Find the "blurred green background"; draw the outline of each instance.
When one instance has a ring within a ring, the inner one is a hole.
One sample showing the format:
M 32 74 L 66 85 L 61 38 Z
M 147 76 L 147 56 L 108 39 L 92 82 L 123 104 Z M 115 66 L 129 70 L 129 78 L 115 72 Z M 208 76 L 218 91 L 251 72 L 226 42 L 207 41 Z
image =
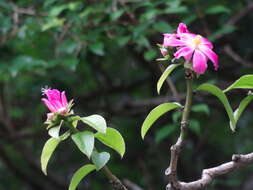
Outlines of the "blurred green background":
M 40 170 L 39 161 L 43 145 L 49 137 L 44 125 L 47 110 L 41 102 L 41 88 L 47 86 L 66 91 L 68 99 L 74 99 L 74 111 L 84 116 L 96 113 L 103 115 L 107 120 L 109 126 L 117 128 L 125 139 L 127 147 L 125 157 L 121 160 L 117 153 L 112 152 L 109 167 L 119 178 L 131 181 L 146 190 L 165 189 L 168 180 L 163 173 L 168 166 L 170 154 L 169 148 L 177 139 L 179 132 L 179 113 L 169 113 L 158 120 L 143 142 L 140 135 L 140 127 L 149 111 L 160 103 L 178 100 L 183 104 L 185 88 L 183 70 L 179 69 L 171 75 L 171 85 L 177 88 L 172 92 L 168 84 L 163 87 L 161 95 L 156 94 L 156 81 L 168 63 L 164 62 L 157 63 L 155 59 L 161 56 L 156 44 L 162 42 L 162 33 L 174 31 L 180 21 L 186 23 L 191 31 L 207 37 L 213 42 L 220 61 L 220 69 L 216 73 L 210 63 L 207 73 L 195 81 L 194 87 L 203 82 L 210 82 L 224 88 L 244 74 L 253 74 L 253 2 L 249 0 L 122 0 L 15 0 L 0 0 L 0 190 L 65 190 L 72 175 L 86 160 L 70 140 L 60 145 L 49 164 L 48 176 L 44 176 Z M 181 180 L 189 181 L 198 179 L 203 168 L 212 167 L 230 160 L 233 153 L 248 153 L 253 151 L 252 132 L 253 134 L 252 103 L 239 120 L 237 133 L 231 134 L 228 119 L 223 107 L 215 97 L 200 93 L 194 95 L 194 110 L 191 115 L 190 129 L 186 144 L 179 162 L 179 176 Z M 253 189 L 253 167 L 251 166 L 217 179 L 206 189 L 211 190 L 241 189 L 246 190 Z M 80 189 L 105 190 L 110 189 L 107 179 L 100 173 L 93 173 L 80 184 Z M 247 91 L 235 90 L 228 94 L 234 110 Z

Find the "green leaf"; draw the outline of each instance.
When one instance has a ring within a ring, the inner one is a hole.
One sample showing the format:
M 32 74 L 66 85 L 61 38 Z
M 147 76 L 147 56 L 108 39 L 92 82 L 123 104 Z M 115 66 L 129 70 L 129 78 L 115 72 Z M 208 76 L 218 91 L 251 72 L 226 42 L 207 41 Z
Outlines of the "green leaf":
M 208 106 L 209 105 L 203 104 L 199 104 L 192 106 L 192 111 L 195 112 L 202 112 L 208 114 L 206 115 L 210 115 L 210 110 Z
M 98 153 L 97 151 L 93 151 L 92 156 L 91 154 L 92 161 L 96 167 L 97 171 L 104 167 L 109 160 L 110 158 L 110 154 L 106 152 L 104 152 Z
M 253 75 L 245 75 L 241 77 L 237 80 L 231 85 L 226 89 L 222 91 L 224 92 L 228 92 L 229 90 L 236 89 L 252 89 L 253 87 Z
M 54 138 L 50 138 L 45 144 L 42 151 L 41 158 L 41 168 L 44 174 L 47 175 L 47 165 L 50 158 L 52 154 L 53 153 L 60 142 L 62 140 Z
M 116 129 L 112 128 L 107 128 L 106 133 L 104 134 L 99 132 L 95 134 L 95 137 L 101 142 L 107 146 L 111 147 L 113 149 L 119 153 L 122 158 L 125 152 L 125 143 L 123 137 L 121 135 Z
M 234 118 L 233 111 L 226 96 L 223 92 L 223 91 L 219 89 L 219 88 L 214 85 L 210 84 L 201 84 L 197 89 L 197 91 L 205 91 L 210 93 L 215 96 L 221 101 L 224 106 L 227 113 L 229 117 L 231 124 L 230 129 L 234 132 L 236 127 L 236 123 Z
M 159 79 L 157 83 L 157 90 L 158 94 L 160 94 L 160 90 L 163 84 L 166 79 L 175 68 L 179 66 L 179 64 L 172 64 L 168 66 Z
M 90 164 L 86 165 L 85 165 L 77 170 L 74 174 L 71 180 L 68 190 L 75 190 L 82 179 L 91 172 L 95 170 L 97 168 L 93 165 Z
M 92 43 L 89 47 L 90 50 L 95 54 L 101 56 L 103 56 L 105 52 L 104 51 L 104 44 L 101 42 L 95 42 L 97 43 Z
M 107 127 L 106 122 L 104 118 L 102 116 L 98 115 L 94 114 L 96 115 L 92 115 L 87 117 L 83 117 L 82 116 L 81 121 L 84 123 L 88 125 L 93 128 L 99 132 L 103 133 L 107 133 L 106 132 Z
M 152 125 L 160 116 L 169 111 L 177 108 L 181 108 L 182 106 L 178 103 L 164 103 L 154 108 L 148 115 L 142 125 L 141 130 L 141 135 L 144 140 L 145 135 Z
M 229 9 L 226 7 L 222 5 L 217 5 L 210 7 L 206 10 L 206 14 L 213 14 L 226 13 L 230 13 L 231 12 L 230 9 Z
M 234 111 L 234 115 L 235 121 L 236 122 L 238 121 L 241 115 L 247 106 L 253 99 L 253 95 L 251 94 L 249 95 L 243 99 L 240 103 L 238 108 Z
M 163 127 L 158 130 L 157 131 L 155 134 L 155 142 L 158 144 L 159 143 L 164 139 L 174 132 L 177 126 L 175 125 L 177 124 L 173 124 L 171 125 L 167 125 Z
M 150 61 L 154 59 L 157 55 L 157 51 L 156 51 L 152 49 L 151 49 L 147 51 L 145 51 L 144 56 L 145 60 Z
M 200 136 L 201 135 L 201 131 L 200 124 L 198 120 L 191 120 L 189 124 L 189 128 L 195 133 Z
M 76 133 L 71 136 L 72 139 L 78 147 L 80 151 L 84 153 L 89 159 L 91 155 L 94 147 L 94 135 L 93 133 L 88 131 L 83 131 L 85 132 L 80 132 Z
M 61 126 L 60 124 L 59 126 L 53 127 L 48 130 L 48 133 L 51 137 L 59 139 L 57 138 L 59 138 L 59 134 Z

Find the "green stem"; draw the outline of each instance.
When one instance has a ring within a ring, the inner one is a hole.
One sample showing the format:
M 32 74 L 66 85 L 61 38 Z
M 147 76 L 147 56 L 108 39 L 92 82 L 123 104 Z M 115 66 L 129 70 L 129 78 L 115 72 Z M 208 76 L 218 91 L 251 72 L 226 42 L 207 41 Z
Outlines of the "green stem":
M 114 190 L 128 190 L 117 177 L 113 174 L 109 168 L 106 165 L 101 169 L 107 178 L 109 179 L 110 183 L 112 183 L 113 187 Z M 70 122 L 66 121 L 67 126 L 69 127 L 73 135 L 74 134 L 80 132 L 78 129 L 73 126 Z M 95 150 L 96 150 L 95 146 L 94 149 Z
M 189 73 L 186 72 L 186 88 L 187 86 L 186 100 L 182 116 L 181 124 L 181 128 L 180 135 L 176 143 L 177 144 L 172 145 L 171 148 L 171 155 L 170 166 L 166 169 L 165 174 L 169 176 L 169 180 L 171 185 L 173 189 L 178 189 L 179 185 L 179 183 L 177 177 L 177 164 L 179 155 L 181 151 L 182 147 L 184 143 L 185 137 L 187 133 L 187 128 L 188 128 L 190 109 L 191 111 L 192 99 L 193 94 L 192 85 L 192 77 L 190 76 L 193 76 L 191 72 Z

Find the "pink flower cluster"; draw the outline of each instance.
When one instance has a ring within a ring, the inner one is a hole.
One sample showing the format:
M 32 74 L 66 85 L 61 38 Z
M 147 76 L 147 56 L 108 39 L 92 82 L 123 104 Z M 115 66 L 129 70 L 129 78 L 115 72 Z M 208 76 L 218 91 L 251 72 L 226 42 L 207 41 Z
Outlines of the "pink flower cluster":
M 214 66 L 215 70 L 217 70 L 219 65 L 218 62 L 218 58 L 217 54 L 213 51 L 213 47 L 212 43 L 205 38 L 200 35 L 194 34 L 189 32 L 186 25 L 184 23 L 180 23 L 177 29 L 177 32 L 172 34 L 166 33 L 164 35 L 163 47 L 166 48 L 171 47 L 175 47 L 178 49 L 177 50 L 174 54 L 175 58 L 178 59 L 182 57 L 187 61 L 192 61 L 193 70 L 197 73 L 200 74 L 206 73 L 205 72 L 207 68 L 207 62 L 209 58 L 212 62 Z M 164 49 L 162 53 L 163 55 L 164 53 Z
M 64 115 L 68 113 L 68 104 L 66 96 L 64 91 L 62 92 L 56 89 L 43 89 L 42 91 L 43 95 L 45 95 L 47 96 L 47 100 L 46 98 L 42 98 L 42 100 L 44 103 L 48 108 L 48 109 L 52 112 L 47 114 L 47 118 L 50 119 L 54 116 L 55 113 L 62 115 Z

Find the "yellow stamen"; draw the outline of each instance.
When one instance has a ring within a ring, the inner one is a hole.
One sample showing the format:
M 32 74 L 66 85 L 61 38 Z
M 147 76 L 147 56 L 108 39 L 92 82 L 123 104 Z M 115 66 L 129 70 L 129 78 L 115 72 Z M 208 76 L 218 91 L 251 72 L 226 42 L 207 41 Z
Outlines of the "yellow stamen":
M 195 46 L 198 46 L 202 41 L 201 42 L 201 37 L 202 36 L 198 35 L 193 39 L 193 44 L 194 42 Z

